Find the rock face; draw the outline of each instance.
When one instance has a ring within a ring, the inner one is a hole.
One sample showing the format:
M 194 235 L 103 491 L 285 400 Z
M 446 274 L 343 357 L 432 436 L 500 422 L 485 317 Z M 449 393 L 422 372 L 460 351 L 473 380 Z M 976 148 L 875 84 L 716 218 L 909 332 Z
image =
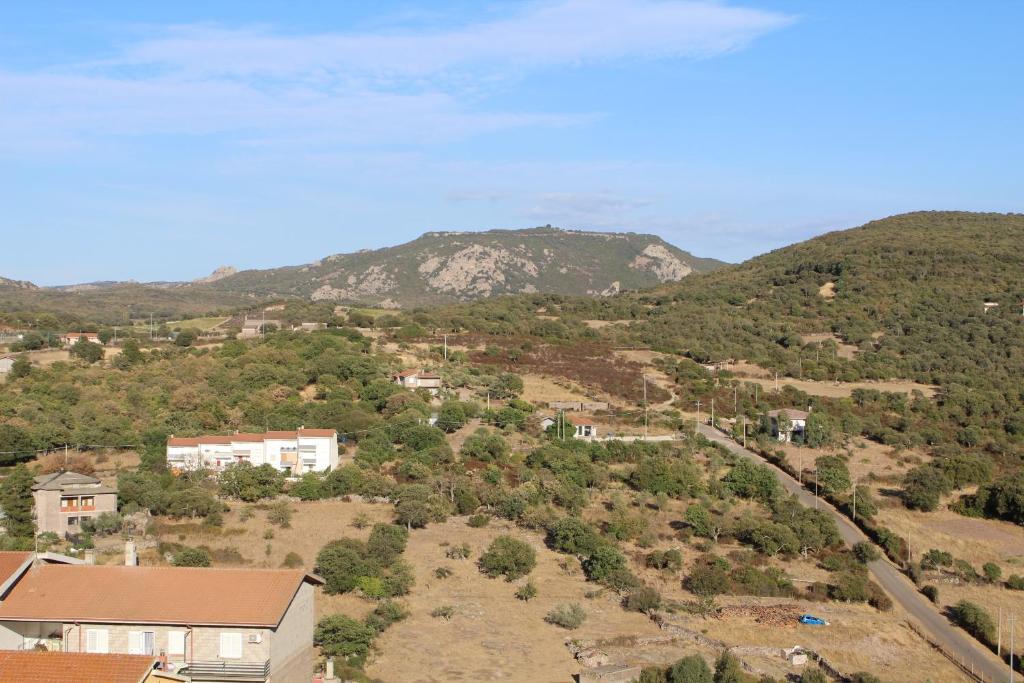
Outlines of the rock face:
M 721 266 L 721 262 L 697 258 L 649 234 L 572 231 L 547 227 L 524 230 L 495 230 L 484 232 L 432 232 L 406 244 L 390 248 L 329 256 L 308 265 L 260 271 L 246 271 L 207 278 L 196 286 L 251 296 L 278 296 L 397 307 L 421 306 L 517 293 L 547 293 L 606 296 L 625 290 L 649 287 Z
M 212 283 L 235 274 L 238 272 L 233 266 L 222 266 L 217 268 L 208 276 L 194 280 L 193 283 L 197 284 Z

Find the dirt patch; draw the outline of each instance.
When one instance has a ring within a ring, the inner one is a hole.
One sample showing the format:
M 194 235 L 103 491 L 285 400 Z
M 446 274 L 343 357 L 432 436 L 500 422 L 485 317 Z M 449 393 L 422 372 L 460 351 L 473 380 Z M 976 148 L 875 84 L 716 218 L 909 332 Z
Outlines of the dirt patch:
M 558 566 L 563 557 L 546 549 L 540 536 L 495 521 L 485 529 L 470 529 L 463 518 L 452 518 L 448 522 L 413 532 L 404 558 L 415 567 L 416 585 L 406 602 L 411 612 L 410 618 L 391 627 L 377 642 L 381 654 L 367 666 L 367 673 L 387 681 L 447 682 L 452 681 L 567 681 L 581 668 L 564 645 L 567 638 L 605 640 L 659 634 L 658 628 L 644 615 L 623 611 L 616 596 L 606 595 L 588 600 L 584 594 L 593 589 L 578 571 L 570 576 Z M 506 532 L 531 544 L 537 552 L 537 566 L 529 577 L 539 589 L 538 597 L 526 603 L 513 597 L 518 584 L 483 577 L 474 562 L 495 536 Z M 587 621 L 577 631 L 567 631 L 543 622 L 544 615 L 555 606 L 566 602 L 578 602 L 588 613 Z M 446 560 L 444 543 L 458 544 L 466 542 L 472 549 L 471 560 Z M 450 621 L 429 616 L 431 611 L 442 605 L 456 608 Z M 448 579 L 437 579 L 432 572 L 442 565 L 454 572 Z
M 580 391 L 578 387 L 572 387 L 566 381 L 535 374 L 522 374 L 524 388 L 521 398 L 529 402 L 539 404 L 546 407 L 547 403 L 553 401 L 576 401 L 580 402 L 594 400 L 590 396 Z
M 827 282 L 819 288 L 818 295 L 825 299 L 831 299 L 835 298 L 836 294 L 836 288 L 834 282 Z
M 859 350 L 857 346 L 843 342 L 841 338 L 834 334 L 830 333 L 814 333 L 810 334 L 801 335 L 801 340 L 803 344 L 819 344 L 826 341 L 833 341 L 838 347 L 836 353 L 839 357 L 847 359 L 853 359 L 857 354 Z

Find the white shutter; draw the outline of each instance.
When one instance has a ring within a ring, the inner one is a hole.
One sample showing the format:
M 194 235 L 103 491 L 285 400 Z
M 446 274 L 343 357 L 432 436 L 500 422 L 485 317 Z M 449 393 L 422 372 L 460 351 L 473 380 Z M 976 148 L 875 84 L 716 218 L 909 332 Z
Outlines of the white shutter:
M 183 655 L 185 652 L 185 631 L 170 631 L 168 634 L 168 647 L 167 652 L 171 655 Z
M 109 643 L 108 630 L 104 629 L 87 629 L 86 634 L 86 652 L 93 653 L 109 653 Z
M 220 658 L 225 659 L 239 659 L 242 655 L 242 635 L 239 633 L 220 633 Z
M 139 655 L 144 654 L 144 644 L 143 646 L 144 633 L 140 631 L 129 631 L 128 636 L 128 654 Z

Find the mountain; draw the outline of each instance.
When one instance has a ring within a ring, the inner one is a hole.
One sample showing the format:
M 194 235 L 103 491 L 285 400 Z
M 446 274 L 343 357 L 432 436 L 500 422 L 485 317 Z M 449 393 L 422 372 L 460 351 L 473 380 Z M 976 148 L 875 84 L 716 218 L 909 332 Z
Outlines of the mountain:
M 0 277 L 0 292 L 7 292 L 28 291 L 40 289 L 36 285 L 30 282 L 9 279 Z
M 330 256 L 312 264 L 266 270 L 242 271 L 199 286 L 212 290 L 267 298 L 294 297 L 405 308 L 490 297 L 502 294 L 543 292 L 570 295 L 607 295 L 679 280 L 695 272 L 705 272 L 724 265 L 717 260 L 697 258 L 650 234 L 573 231 L 546 227 L 522 230 L 492 230 L 484 232 L 430 232 L 413 241 L 398 246 Z

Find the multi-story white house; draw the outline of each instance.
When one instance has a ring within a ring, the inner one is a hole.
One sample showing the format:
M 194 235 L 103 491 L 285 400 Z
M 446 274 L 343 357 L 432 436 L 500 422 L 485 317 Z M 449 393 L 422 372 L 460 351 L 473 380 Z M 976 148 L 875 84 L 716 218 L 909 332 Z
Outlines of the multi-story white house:
M 782 410 L 771 410 L 766 413 L 769 420 L 772 436 L 781 442 L 791 442 L 794 436 L 798 436 L 802 438 L 805 432 L 809 412 L 793 409 L 784 409 Z
M 219 471 L 234 463 L 246 462 L 254 466 L 267 464 L 289 475 L 299 475 L 309 472 L 322 472 L 335 469 L 339 463 L 339 450 L 337 432 L 333 429 L 308 429 L 303 427 L 295 431 L 269 431 L 265 433 L 236 433 L 229 435 L 214 435 L 186 438 L 172 436 L 167 442 L 167 464 L 172 470 L 191 471 L 203 468 Z
M 66 345 L 73 345 L 84 340 L 92 343 L 101 344 L 98 333 L 94 332 L 69 332 L 60 336 L 60 341 Z
M 236 569 L 41 564 L 19 554 L 0 553 L 4 591 L 0 606 L 0 650 L 46 649 L 50 651 L 155 656 L 191 681 L 238 681 L 288 683 L 309 683 L 316 658 L 313 650 L 314 614 L 314 587 L 324 581 L 300 570 Z

